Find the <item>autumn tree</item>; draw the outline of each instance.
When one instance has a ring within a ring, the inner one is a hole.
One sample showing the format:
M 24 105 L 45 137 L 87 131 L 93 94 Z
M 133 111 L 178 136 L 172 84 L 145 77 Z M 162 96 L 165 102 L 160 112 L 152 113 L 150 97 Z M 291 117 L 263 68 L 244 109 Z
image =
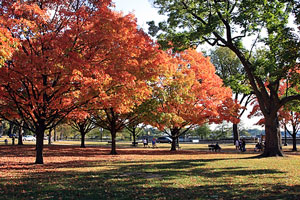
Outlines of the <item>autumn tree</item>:
M 247 109 L 247 105 L 254 99 L 250 86 L 249 82 L 246 77 L 245 71 L 244 71 L 240 61 L 236 55 L 229 49 L 225 47 L 219 47 L 210 51 L 209 55 L 211 59 L 212 64 L 216 67 L 216 72 L 219 77 L 223 80 L 224 84 L 232 89 L 233 93 L 233 100 L 242 106 L 237 117 L 238 119 L 242 119 L 241 118 Z M 233 123 L 233 133 L 234 145 L 236 141 L 240 139 L 239 128 L 239 124 Z
M 68 122 L 73 129 L 79 132 L 80 132 L 81 138 L 81 148 L 85 148 L 85 137 L 87 133 L 88 133 L 95 128 L 96 128 L 94 124 L 92 122 L 88 113 L 81 111 L 77 112 L 77 109 L 70 114 L 68 118 L 69 118 Z
M 118 34 L 116 27 L 122 27 L 124 22 L 118 21 L 120 16 L 109 8 L 111 4 L 110 0 L 90 1 L 86 0 L 64 1 L 34 1 L 9 1 L 1 2 L 0 6 L 1 24 L 1 28 L 5 28 L 12 37 L 20 40 L 20 48 L 5 63 L 0 72 L 0 98 L 1 106 L 0 113 L 2 118 L 12 121 L 15 117 L 22 118 L 25 126 L 37 135 L 36 164 L 43 164 L 43 141 L 45 130 L 55 127 L 60 122 L 72 111 L 96 96 L 101 96 L 101 84 L 107 80 L 107 76 L 102 72 L 100 63 L 106 66 L 107 54 L 113 52 L 117 58 L 118 54 L 112 51 L 119 45 L 112 36 Z M 27 20 L 18 21 L 23 18 Z
M 143 104 L 137 107 L 137 109 L 133 110 L 130 117 L 129 117 L 128 121 L 125 125 L 126 129 L 130 132 L 130 135 L 132 135 L 133 141 L 133 146 L 136 146 L 137 144 L 136 139 L 143 131 L 146 124 L 143 123 L 145 119 L 144 115 L 146 115 L 145 111 L 146 112 L 148 112 L 148 110 L 144 108 L 148 105 L 146 102 L 146 106 L 143 102 Z
M 128 122 L 130 122 L 133 116 L 132 112 L 146 100 L 150 98 L 151 90 L 150 83 L 154 81 L 161 72 L 164 65 L 161 64 L 164 60 L 162 51 L 158 49 L 158 45 L 153 42 L 150 37 L 141 30 L 137 28 L 136 20 L 133 15 L 127 15 L 117 14 L 117 20 L 121 25 L 114 26 L 115 31 L 108 36 L 113 39 L 114 43 L 111 44 L 113 48 L 107 53 L 106 60 L 102 60 L 102 56 L 95 54 L 96 59 L 94 61 L 96 66 L 109 76 L 109 82 L 101 84 L 103 93 L 92 102 L 92 106 L 95 110 L 92 115 L 92 119 L 96 125 L 110 131 L 112 140 L 111 154 L 117 154 L 116 149 L 116 142 L 115 140 L 117 132 L 122 130 Z M 96 30 L 93 34 L 97 37 L 98 33 Z M 100 29 L 97 31 L 104 31 Z
M 238 108 L 231 99 L 232 94 L 230 88 L 223 86 L 223 82 L 215 73 L 215 69 L 208 58 L 206 58 L 195 50 L 188 49 L 182 52 L 170 52 L 169 54 L 171 58 L 168 63 L 168 69 L 165 74 L 161 76 L 154 90 L 154 98 L 156 101 L 156 110 L 150 113 L 149 114 L 149 123 L 163 131 L 172 138 L 171 152 L 176 150 L 176 142 L 179 136 L 184 134 L 196 125 L 202 125 L 209 122 L 221 123 L 224 120 L 236 120 L 235 115 Z
M 182 49 L 205 42 L 211 45 L 223 46 L 228 48 L 235 53 L 241 62 L 250 85 L 258 100 L 260 108 L 265 119 L 266 145 L 262 156 L 284 156 L 280 147 L 278 111 L 285 104 L 296 99 L 300 99 L 300 94 L 280 98 L 278 94 L 278 90 L 281 79 L 286 78 L 289 71 L 295 67 L 295 63 L 299 61 L 299 40 L 292 28 L 288 27 L 288 19 L 294 10 L 298 17 L 299 9 L 297 12 L 297 1 L 288 0 L 284 1 L 277 0 L 271 1 L 252 1 L 244 0 L 234 1 L 230 0 L 222 1 L 209 1 L 153 0 L 153 5 L 159 8 L 159 13 L 164 14 L 168 16 L 168 20 L 159 24 L 159 26 L 155 26 L 154 22 L 150 22 L 150 32 L 154 35 L 159 32 L 158 40 L 165 46 L 173 46 Z M 253 53 L 258 47 L 265 47 L 265 54 L 253 59 Z M 245 41 L 251 44 L 246 45 Z M 269 84 L 265 84 L 267 80 Z
M 281 109 L 280 114 L 281 119 L 281 123 L 286 131 L 291 135 L 293 143 L 292 151 L 297 151 L 297 134 L 300 129 L 300 117 L 299 102 L 296 103 L 298 104 L 296 107 L 292 108 L 291 104 L 290 107 Z M 294 111 L 292 110 L 293 108 L 294 110 Z M 291 128 L 291 129 L 289 128 L 290 126 Z

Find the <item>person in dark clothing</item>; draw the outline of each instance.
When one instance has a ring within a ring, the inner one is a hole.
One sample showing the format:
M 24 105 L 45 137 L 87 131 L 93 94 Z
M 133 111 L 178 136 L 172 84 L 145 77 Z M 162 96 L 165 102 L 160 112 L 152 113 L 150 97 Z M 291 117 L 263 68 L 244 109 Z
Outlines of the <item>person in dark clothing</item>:
M 241 147 L 241 151 L 244 152 L 246 151 L 246 147 L 245 149 L 246 143 L 244 139 L 242 139 L 242 140 L 241 144 L 242 142 Z
M 218 143 L 218 141 L 215 146 L 215 151 L 220 151 L 221 149 L 221 148 Z

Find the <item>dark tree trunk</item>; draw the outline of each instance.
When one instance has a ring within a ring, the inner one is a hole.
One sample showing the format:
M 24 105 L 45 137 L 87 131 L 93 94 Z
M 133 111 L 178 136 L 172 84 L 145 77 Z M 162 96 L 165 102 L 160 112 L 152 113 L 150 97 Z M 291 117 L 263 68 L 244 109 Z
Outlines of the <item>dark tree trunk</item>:
M 284 141 L 285 139 L 284 146 L 287 146 L 287 132 L 286 127 L 285 125 L 284 130 L 285 135 L 283 136 L 285 136 Z
M 41 127 L 38 127 L 36 130 L 36 138 L 37 136 L 36 145 L 36 159 L 35 164 L 43 164 L 43 140 L 44 136 L 45 128 Z
M 9 122 L 9 135 L 12 136 L 13 134 L 13 128 L 14 124 L 11 122 Z
M 176 128 L 172 129 L 171 130 L 171 136 L 172 140 L 171 147 L 171 151 L 176 151 L 176 143 L 179 136 L 179 133 L 180 129 Z
M 49 130 L 48 141 L 48 145 L 51 145 L 51 137 L 52 129 Z
M 233 131 L 234 145 L 236 144 L 236 141 L 240 139 L 238 127 L 238 124 L 233 124 Z
M 81 146 L 79 147 L 84 148 L 85 148 L 85 137 L 86 133 L 84 132 L 85 131 L 81 132 Z
M 113 155 L 117 155 L 116 148 L 116 132 L 115 127 L 112 127 L 111 132 L 112 141 L 111 142 L 111 150 L 110 154 Z
M 274 114 L 266 117 L 265 115 L 265 132 L 266 136 L 265 147 L 263 154 L 261 156 L 265 157 L 278 156 L 284 156 L 284 155 L 280 147 L 279 135 L 280 133 L 279 124 L 277 114 Z
M 133 146 L 136 146 L 136 129 L 134 128 L 132 133 L 133 139 Z
M 0 122 L 0 136 L 2 136 L 3 135 L 4 125 L 3 121 L 1 119 Z
M 292 151 L 297 151 L 296 139 L 296 135 L 294 132 L 292 136 L 293 142 L 293 146 Z
M 292 135 L 293 145 L 292 151 L 297 151 L 296 138 L 296 134 L 297 134 L 295 126 L 293 126 L 293 131 Z
M 23 127 L 21 126 L 19 126 L 18 140 L 18 145 L 23 145 L 23 137 L 22 139 L 23 135 Z M 23 126 L 23 123 L 22 124 Z
M 54 141 L 57 141 L 57 136 L 56 127 L 54 127 Z
M 172 151 L 176 151 L 176 142 L 178 137 L 174 136 L 172 136 L 171 150 Z

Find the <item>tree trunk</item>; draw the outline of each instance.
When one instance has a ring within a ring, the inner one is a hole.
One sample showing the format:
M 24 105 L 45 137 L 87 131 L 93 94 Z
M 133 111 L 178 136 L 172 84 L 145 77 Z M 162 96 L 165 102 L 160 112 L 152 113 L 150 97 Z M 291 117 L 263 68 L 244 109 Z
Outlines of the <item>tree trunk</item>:
M 236 141 L 240 139 L 238 127 L 238 124 L 233 124 L 233 131 L 234 145 L 236 144 Z
M 36 145 L 36 159 L 35 164 L 43 164 L 43 141 L 45 129 L 42 127 L 38 127 L 36 130 L 36 138 L 37 136 Z
M 57 136 L 56 127 L 54 127 L 54 141 L 57 141 Z
M 111 150 L 110 154 L 113 155 L 117 155 L 116 148 L 116 132 L 114 126 L 111 130 L 111 139 L 112 137 L 111 146 Z
M 278 156 L 284 156 L 284 155 L 280 147 L 279 135 L 280 133 L 279 124 L 277 114 L 272 114 L 274 115 L 265 116 L 265 135 L 266 133 L 265 148 L 263 153 L 261 156 L 265 157 Z
M 13 134 L 13 126 L 14 126 L 12 122 L 9 122 L 9 136 L 12 136 Z
M 132 133 L 133 141 L 133 146 L 136 146 L 136 129 L 134 128 Z
M 295 126 L 293 126 L 293 131 L 292 135 L 293 145 L 292 151 L 297 151 L 296 140 L 296 134 L 297 134 Z
M 83 132 L 81 132 L 81 146 L 79 147 L 84 148 L 85 148 L 85 133 Z
M 297 151 L 296 138 L 296 133 L 293 133 L 292 137 L 293 141 L 293 146 L 292 151 Z
M 171 150 L 169 151 L 176 151 L 176 142 L 178 137 L 172 135 L 172 136 Z
M 0 136 L 2 136 L 3 135 L 4 125 L 3 121 L 1 119 L 0 122 Z
M 287 135 L 286 124 L 284 127 L 285 137 L 284 147 L 285 146 L 287 146 Z
M 19 126 L 18 140 L 18 145 L 23 145 L 23 137 L 22 139 L 23 135 L 23 126 L 22 128 L 23 122 L 21 126 Z
M 52 129 L 49 129 L 48 141 L 48 145 L 51 145 L 51 135 Z

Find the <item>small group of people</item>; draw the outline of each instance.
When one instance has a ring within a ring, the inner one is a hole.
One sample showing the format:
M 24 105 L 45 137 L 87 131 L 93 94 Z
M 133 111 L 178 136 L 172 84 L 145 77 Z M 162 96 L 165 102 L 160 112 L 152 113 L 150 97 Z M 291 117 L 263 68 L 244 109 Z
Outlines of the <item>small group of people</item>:
M 246 150 L 246 143 L 244 139 L 240 139 L 242 140 L 236 140 L 235 144 L 236 148 L 236 150 L 238 150 L 242 152 L 245 152 Z
M 147 147 L 149 147 L 148 140 L 148 138 L 144 138 L 143 141 L 144 148 Z M 153 148 L 157 147 L 156 142 L 156 140 L 153 136 L 152 143 L 152 148 Z

